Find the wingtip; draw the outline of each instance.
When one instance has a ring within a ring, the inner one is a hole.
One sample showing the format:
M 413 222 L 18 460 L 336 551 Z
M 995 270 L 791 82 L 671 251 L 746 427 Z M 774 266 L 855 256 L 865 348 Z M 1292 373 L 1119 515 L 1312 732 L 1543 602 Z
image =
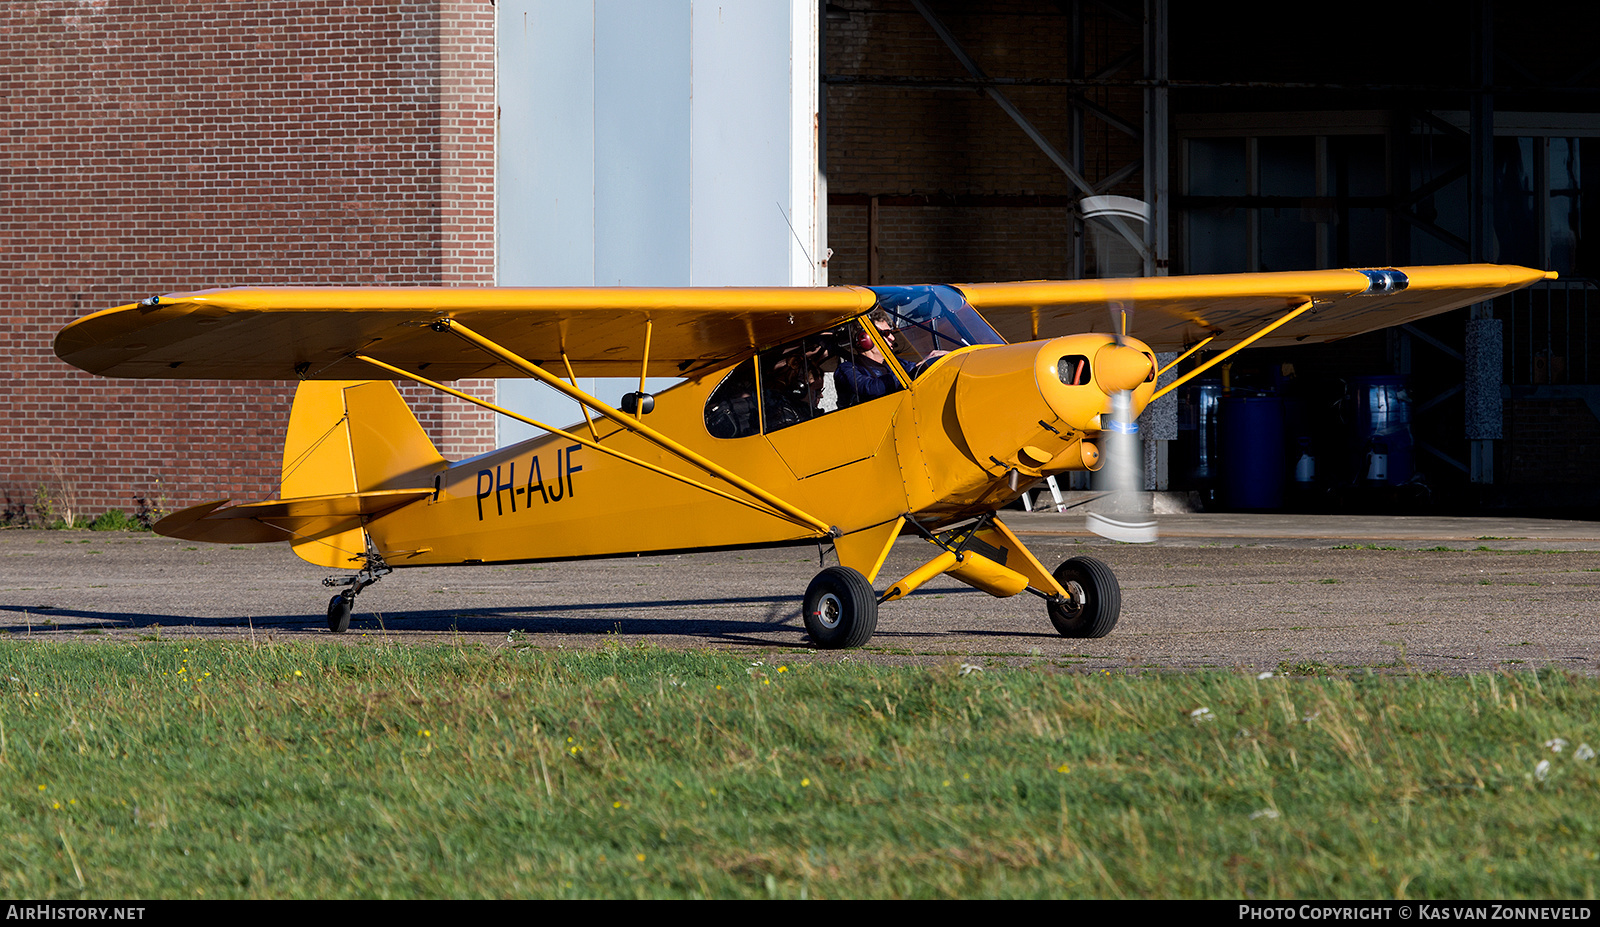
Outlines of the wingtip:
M 1546 271 L 1544 275 L 1543 279 L 1550 281 L 1558 280 L 1559 276 L 1558 272 L 1554 271 Z

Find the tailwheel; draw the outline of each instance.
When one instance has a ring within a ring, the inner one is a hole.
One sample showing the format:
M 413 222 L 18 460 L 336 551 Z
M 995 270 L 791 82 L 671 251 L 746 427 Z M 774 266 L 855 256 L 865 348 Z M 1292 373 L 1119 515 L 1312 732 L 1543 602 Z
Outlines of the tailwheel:
M 1054 577 L 1069 594 L 1065 601 L 1051 602 L 1048 606 L 1049 618 L 1060 634 L 1072 638 L 1099 638 L 1108 635 L 1116 625 L 1120 612 L 1120 586 L 1111 568 L 1101 561 L 1091 557 L 1075 557 L 1064 562 L 1054 572 Z
M 328 624 L 329 630 L 335 633 L 342 633 L 348 630 L 350 624 L 353 607 L 354 598 L 341 593 L 332 597 L 328 607 Z
M 350 560 L 362 563 L 361 567 L 355 575 L 328 577 L 322 581 L 325 587 L 346 587 L 342 592 L 332 597 L 328 607 L 328 627 L 332 633 L 343 633 L 349 629 L 355 597 L 365 588 L 375 583 L 383 576 L 393 571 L 374 544 L 370 536 L 365 536 L 366 553 L 353 556 Z
M 870 583 L 862 573 L 850 567 L 834 566 L 821 571 L 809 585 L 803 603 L 803 619 L 811 640 L 821 649 L 841 649 L 863 646 L 875 632 L 878 610 L 877 598 Z

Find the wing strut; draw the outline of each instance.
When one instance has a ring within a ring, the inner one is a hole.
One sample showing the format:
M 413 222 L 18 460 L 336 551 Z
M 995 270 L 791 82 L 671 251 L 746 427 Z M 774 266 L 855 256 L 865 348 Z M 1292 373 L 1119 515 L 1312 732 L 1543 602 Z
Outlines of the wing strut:
M 1221 352 L 1203 364 L 1154 393 L 1146 406 L 1210 369 L 1219 363 L 1314 307 L 1314 300 L 1308 299 L 1297 307 L 1274 321 L 1264 326 L 1240 342 Z M 1188 353 L 1197 350 L 1211 339 L 1207 339 Z
M 832 535 L 832 529 L 827 527 L 817 528 L 822 523 L 814 519 L 804 520 L 794 517 L 785 511 L 736 496 L 683 475 L 639 459 L 594 441 L 519 414 L 500 406 L 369 356 L 357 353 L 350 357 L 407 379 L 580 444 L 608 455 L 772 516 L 817 529 L 819 535 Z M 758 496 L 761 502 L 768 501 Z
M 588 407 L 580 405 L 580 409 L 584 416 L 585 422 L 594 440 L 599 442 L 599 436 L 592 419 Z M 574 374 L 570 361 L 563 347 L 561 357 L 570 382 L 576 388 L 577 379 Z
M 1202 340 L 1185 351 L 1177 358 L 1157 371 L 1156 375 L 1158 379 L 1164 374 L 1171 370 L 1175 369 L 1180 363 L 1199 351 L 1216 338 L 1213 334 Z
M 435 321 L 431 326 L 437 331 L 447 331 L 478 347 L 487 353 L 536 378 L 570 398 L 591 408 L 616 424 L 637 434 L 644 439 L 724 480 L 782 513 L 791 520 L 815 528 L 821 535 L 837 537 L 840 533 L 838 529 L 801 510 L 645 424 L 638 418 L 625 414 L 582 390 L 568 384 L 518 355 L 453 319 L 447 318 Z

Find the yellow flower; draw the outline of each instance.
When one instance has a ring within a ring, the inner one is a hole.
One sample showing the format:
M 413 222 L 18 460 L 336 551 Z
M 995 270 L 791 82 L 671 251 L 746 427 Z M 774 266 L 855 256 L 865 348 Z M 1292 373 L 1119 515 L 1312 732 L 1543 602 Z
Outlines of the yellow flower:
M 1068 764 L 1064 763 L 1059 766 L 1055 769 L 1059 773 L 1066 773 L 1070 772 L 1070 768 Z
M 777 668 L 777 672 L 782 673 L 787 672 L 787 666 L 781 666 Z
M 810 783 L 810 779 L 808 777 L 802 779 L 801 782 L 802 787 L 809 787 Z
M 645 861 L 645 854 L 640 853 L 636 855 L 637 861 L 641 863 Z

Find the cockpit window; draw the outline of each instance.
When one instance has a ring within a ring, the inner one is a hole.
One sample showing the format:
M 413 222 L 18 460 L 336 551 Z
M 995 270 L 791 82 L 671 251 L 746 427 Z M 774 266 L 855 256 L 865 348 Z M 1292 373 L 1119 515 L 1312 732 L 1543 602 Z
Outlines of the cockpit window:
M 860 318 L 767 351 L 736 366 L 710 394 L 703 413 L 707 430 L 713 437 L 730 439 L 778 431 L 827 414 L 899 392 L 905 387 L 864 327 L 867 322 Z
M 889 330 L 894 332 L 889 344 L 902 365 L 915 379 L 937 357 L 961 347 L 978 344 L 1002 344 L 1006 343 L 953 287 L 938 285 L 872 287 L 879 300 L 872 316 L 887 317 Z
M 704 416 L 707 430 L 714 438 L 737 438 L 758 434 L 760 430 L 756 398 L 755 359 L 751 358 L 737 366 L 713 391 L 706 404 Z
M 824 331 L 759 355 L 759 366 L 764 429 L 769 433 L 845 408 L 888 395 L 904 388 L 858 319 L 828 331 Z

